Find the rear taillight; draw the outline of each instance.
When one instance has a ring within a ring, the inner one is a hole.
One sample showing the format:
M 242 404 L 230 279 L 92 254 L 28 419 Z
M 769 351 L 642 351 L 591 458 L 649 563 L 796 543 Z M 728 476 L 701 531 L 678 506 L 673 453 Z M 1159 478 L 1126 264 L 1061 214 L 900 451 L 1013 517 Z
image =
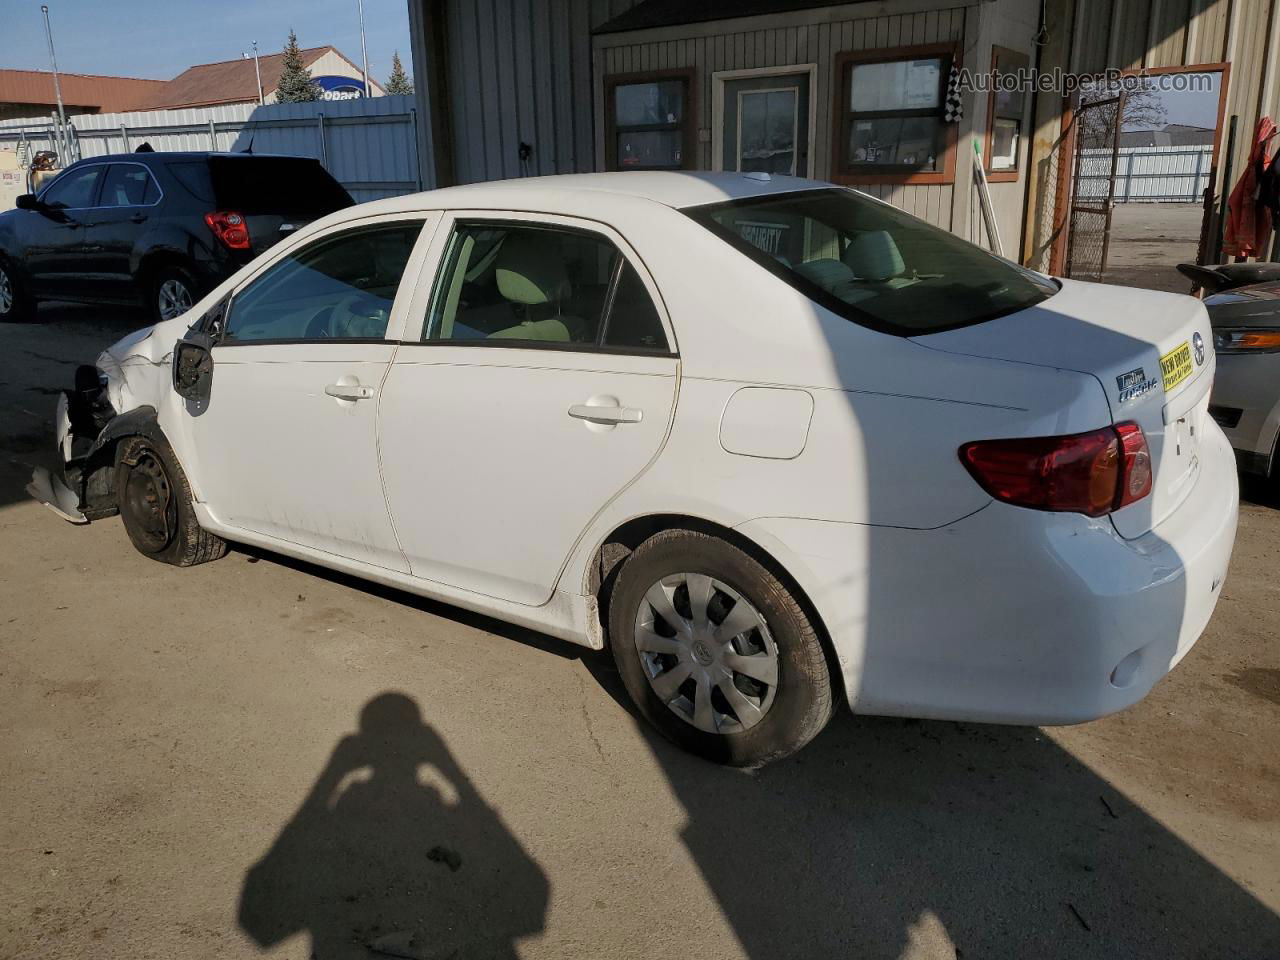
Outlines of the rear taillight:
M 1144 433 L 1136 423 L 1128 422 L 1087 433 L 1055 437 L 1002 439 L 972 442 L 960 448 L 960 458 L 971 474 L 990 495 L 1005 502 L 1034 509 L 1083 513 L 1097 518 L 1149 495 L 1152 485 L 1152 464 Z
M 220 211 L 205 214 L 205 222 L 219 241 L 230 250 L 250 250 L 250 241 L 246 221 L 241 213 L 230 211 Z

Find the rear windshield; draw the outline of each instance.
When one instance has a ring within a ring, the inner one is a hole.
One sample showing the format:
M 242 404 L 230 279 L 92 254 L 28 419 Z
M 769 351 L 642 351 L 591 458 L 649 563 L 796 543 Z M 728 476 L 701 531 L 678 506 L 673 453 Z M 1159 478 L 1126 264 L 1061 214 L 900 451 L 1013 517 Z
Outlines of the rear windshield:
M 301 218 L 316 218 L 353 204 L 350 195 L 315 159 L 297 157 L 239 156 L 231 157 L 213 156 L 208 161 L 215 202 L 219 209 L 232 210 L 248 215 L 272 213 Z
M 977 323 L 1036 305 L 1058 291 L 1056 284 L 898 210 L 845 189 L 835 188 L 753 198 L 686 210 L 686 214 L 828 309 L 873 329 L 905 336 L 919 335 Z

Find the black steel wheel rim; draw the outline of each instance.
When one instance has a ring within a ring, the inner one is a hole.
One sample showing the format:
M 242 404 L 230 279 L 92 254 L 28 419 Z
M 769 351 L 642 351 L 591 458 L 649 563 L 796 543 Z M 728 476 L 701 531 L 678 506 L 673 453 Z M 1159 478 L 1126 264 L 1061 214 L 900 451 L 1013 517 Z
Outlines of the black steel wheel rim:
M 140 454 L 136 463 L 128 471 L 122 506 L 136 535 L 146 549 L 156 553 L 170 543 L 176 524 L 176 503 L 169 478 L 163 464 L 152 451 L 146 450 Z

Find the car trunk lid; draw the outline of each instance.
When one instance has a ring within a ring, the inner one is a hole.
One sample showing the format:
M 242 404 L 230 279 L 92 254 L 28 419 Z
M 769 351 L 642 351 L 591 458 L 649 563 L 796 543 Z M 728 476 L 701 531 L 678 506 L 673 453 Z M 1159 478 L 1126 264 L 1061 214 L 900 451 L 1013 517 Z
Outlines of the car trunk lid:
M 1127 539 L 1141 536 L 1176 510 L 1192 489 L 1199 470 L 1199 444 L 1205 421 L 1215 362 L 1207 314 L 1202 303 L 1186 296 L 1063 280 L 1061 292 L 1030 308 L 990 321 L 955 330 L 914 338 L 919 344 L 943 351 L 1090 374 L 1098 380 L 1108 401 L 1114 423 L 1130 421 L 1140 424 L 1151 449 L 1153 476 L 1153 494 L 1110 515 L 1118 532 Z

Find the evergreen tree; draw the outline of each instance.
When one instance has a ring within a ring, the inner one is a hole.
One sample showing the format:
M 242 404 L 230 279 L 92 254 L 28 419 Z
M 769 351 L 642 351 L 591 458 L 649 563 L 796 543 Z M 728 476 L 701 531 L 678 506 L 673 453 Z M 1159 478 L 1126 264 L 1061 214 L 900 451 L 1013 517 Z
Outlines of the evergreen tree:
M 384 88 L 387 95 L 406 95 L 415 93 L 413 83 L 404 70 L 397 51 L 393 54 L 391 74 Z
M 318 85 L 312 80 L 310 72 L 304 65 L 295 32 L 291 29 L 284 50 L 284 60 L 283 67 L 276 91 L 276 102 L 283 103 L 318 101 L 321 97 L 321 91 Z

